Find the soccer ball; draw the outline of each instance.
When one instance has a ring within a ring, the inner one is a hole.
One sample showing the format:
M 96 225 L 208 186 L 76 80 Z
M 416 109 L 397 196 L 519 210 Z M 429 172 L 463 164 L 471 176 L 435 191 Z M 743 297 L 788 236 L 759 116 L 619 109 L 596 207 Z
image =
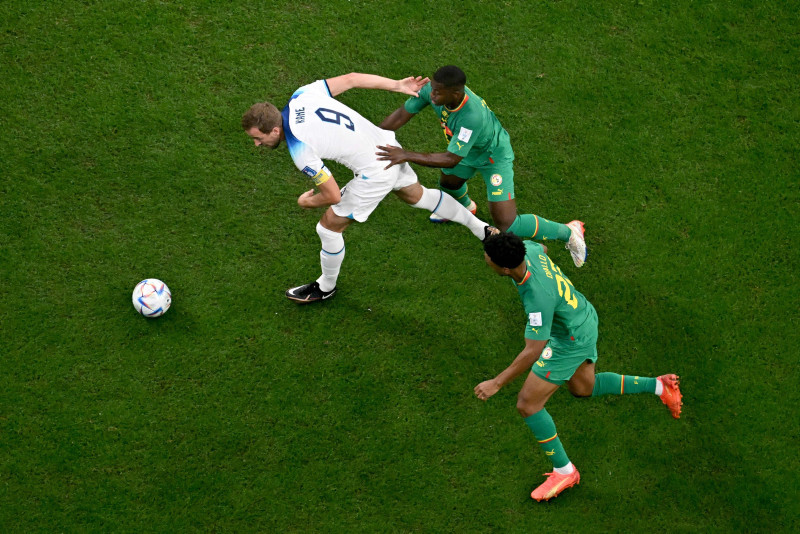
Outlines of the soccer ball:
M 146 317 L 153 318 L 163 315 L 169 308 L 171 304 L 171 293 L 166 284 L 157 279 L 146 279 L 137 284 L 133 292 L 132 297 L 133 305 L 137 312 Z

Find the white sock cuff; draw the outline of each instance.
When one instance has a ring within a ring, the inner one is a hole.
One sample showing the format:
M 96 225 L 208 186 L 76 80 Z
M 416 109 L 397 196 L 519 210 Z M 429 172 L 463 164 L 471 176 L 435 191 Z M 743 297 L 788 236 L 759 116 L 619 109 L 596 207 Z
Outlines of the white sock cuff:
M 566 475 L 571 474 L 575 470 L 574 466 L 571 461 L 568 464 L 560 468 L 558 468 L 554 467 L 554 471 L 559 474 Z
M 323 226 L 319 221 L 316 226 L 316 230 L 322 242 L 322 251 L 327 254 L 334 255 L 341 253 L 344 249 L 344 242 L 342 234 L 328 229 Z

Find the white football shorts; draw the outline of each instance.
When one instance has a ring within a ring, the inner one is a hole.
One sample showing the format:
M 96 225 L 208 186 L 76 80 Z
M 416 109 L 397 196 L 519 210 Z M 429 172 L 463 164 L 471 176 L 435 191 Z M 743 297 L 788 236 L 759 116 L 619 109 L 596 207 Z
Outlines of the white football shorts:
M 369 175 L 355 174 L 352 180 L 342 188 L 342 194 L 340 202 L 332 207 L 334 213 L 339 216 L 353 219 L 359 222 L 365 222 L 381 201 L 392 191 L 404 188 L 417 182 L 417 176 L 408 163 L 404 163 Z

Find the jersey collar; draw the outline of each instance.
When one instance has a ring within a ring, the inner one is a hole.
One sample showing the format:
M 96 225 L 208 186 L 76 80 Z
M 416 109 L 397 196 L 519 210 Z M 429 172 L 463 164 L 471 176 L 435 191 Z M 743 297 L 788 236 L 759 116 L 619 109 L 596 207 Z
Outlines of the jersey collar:
M 531 275 L 530 271 L 526 269 L 526 272 L 523 278 L 517 285 L 520 286 L 524 285 L 527 282 Z
M 445 106 L 444 107 L 448 112 L 449 113 L 454 113 L 458 111 L 463 108 L 466 103 L 469 99 L 469 95 L 465 93 L 464 97 L 458 107 L 454 109 L 450 109 Z

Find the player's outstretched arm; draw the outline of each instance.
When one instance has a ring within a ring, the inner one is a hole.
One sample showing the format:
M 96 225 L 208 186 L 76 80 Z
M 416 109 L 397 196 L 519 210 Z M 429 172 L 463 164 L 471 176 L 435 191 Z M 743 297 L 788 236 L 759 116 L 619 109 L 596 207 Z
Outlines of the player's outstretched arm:
M 402 93 L 413 96 L 419 96 L 418 91 L 429 82 L 429 78 L 420 76 L 414 77 L 409 77 L 399 80 L 395 80 L 376 75 L 359 73 L 350 73 L 345 75 L 335 77 L 326 80 L 327 84 L 332 96 L 336 96 L 350 89 L 356 88 L 371 89 L 378 89 Z
M 396 131 L 410 120 L 414 115 L 406 110 L 404 106 L 401 106 L 380 123 L 379 127 L 386 130 Z
M 380 144 L 376 153 L 378 160 L 390 162 L 384 169 L 407 162 L 415 163 L 424 166 L 438 168 L 453 168 L 464 158 L 451 152 L 433 153 L 421 153 L 408 151 L 400 147 L 389 145 L 381 146 Z
M 530 369 L 540 356 L 547 343 L 547 340 L 532 340 L 526 338 L 526 346 L 515 359 L 511 365 L 494 378 L 483 382 L 477 385 L 474 389 L 476 396 L 480 399 L 485 401 L 492 396 L 503 387 L 525 371 Z

